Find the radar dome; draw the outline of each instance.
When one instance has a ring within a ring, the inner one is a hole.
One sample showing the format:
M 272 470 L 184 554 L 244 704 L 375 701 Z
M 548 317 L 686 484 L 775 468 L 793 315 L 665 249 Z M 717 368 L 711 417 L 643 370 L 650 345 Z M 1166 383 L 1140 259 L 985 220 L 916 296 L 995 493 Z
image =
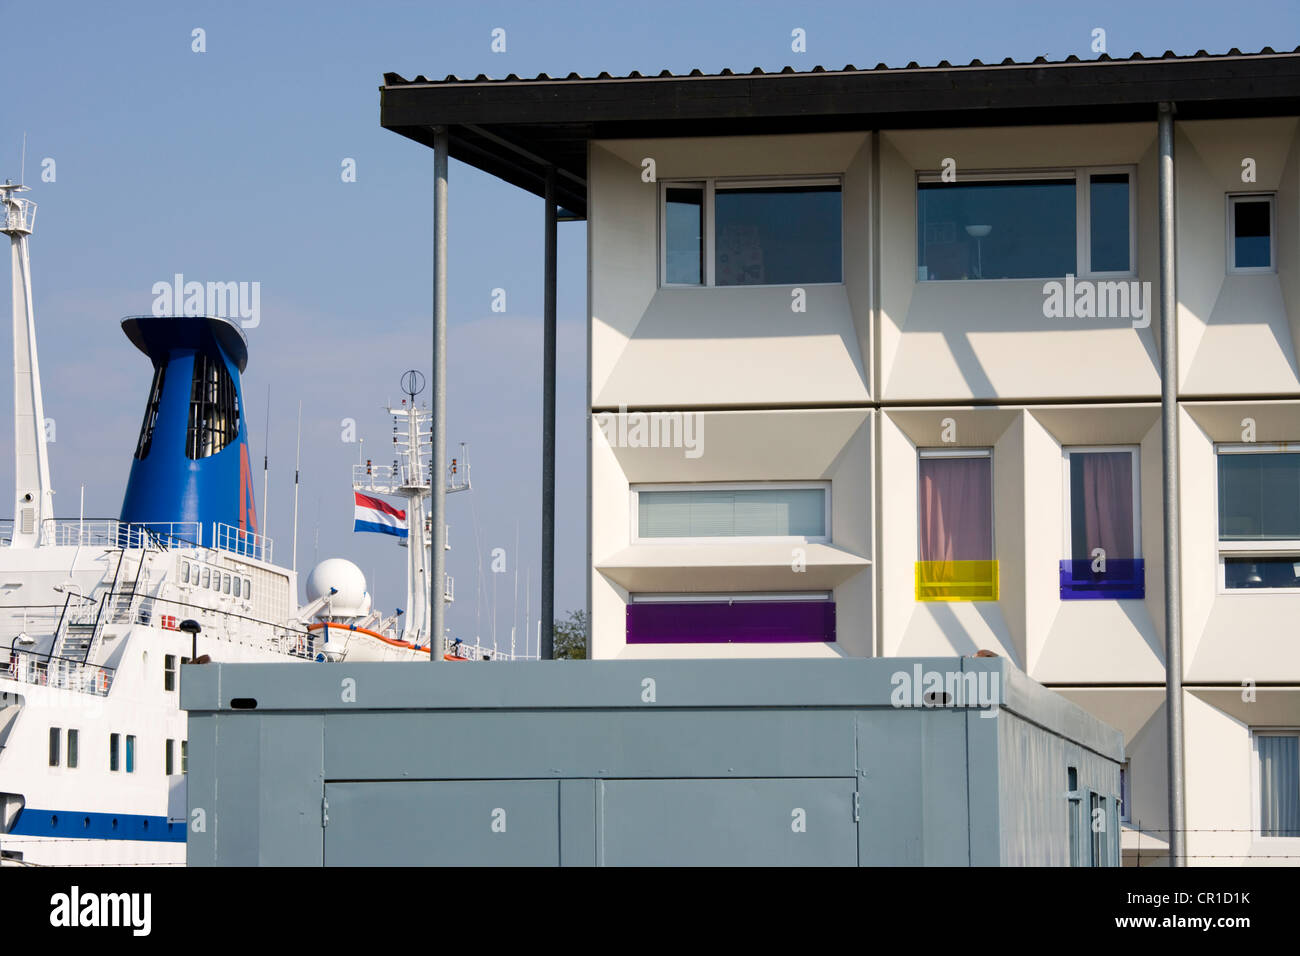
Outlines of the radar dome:
M 371 608 L 371 598 L 367 590 L 365 577 L 360 568 L 352 562 L 341 558 L 330 558 L 319 563 L 311 571 L 306 582 L 306 594 L 309 602 L 328 596 L 332 588 L 336 591 L 330 599 L 327 610 L 322 608 L 322 616 L 327 613 L 335 617 L 360 617 L 369 613 Z

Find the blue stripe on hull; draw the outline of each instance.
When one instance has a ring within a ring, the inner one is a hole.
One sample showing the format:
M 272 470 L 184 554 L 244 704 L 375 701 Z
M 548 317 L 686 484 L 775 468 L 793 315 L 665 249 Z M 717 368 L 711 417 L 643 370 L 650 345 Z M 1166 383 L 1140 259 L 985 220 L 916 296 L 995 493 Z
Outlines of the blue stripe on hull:
M 186 831 L 184 823 L 170 823 L 165 816 L 36 809 L 28 807 L 20 812 L 10 832 L 14 835 L 49 837 L 147 841 L 152 842 L 186 842 Z

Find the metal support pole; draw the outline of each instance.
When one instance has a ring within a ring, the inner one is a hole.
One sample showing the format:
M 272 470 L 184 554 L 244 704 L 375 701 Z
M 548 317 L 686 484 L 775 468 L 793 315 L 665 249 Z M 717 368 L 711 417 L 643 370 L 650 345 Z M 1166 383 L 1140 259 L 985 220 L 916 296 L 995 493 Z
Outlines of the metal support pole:
M 542 549 L 540 629 L 539 659 L 553 659 L 555 524 L 555 447 L 556 397 L 556 315 L 557 237 L 556 175 L 554 167 L 548 167 L 545 174 L 544 345 L 542 458 Z
M 1174 185 L 1174 156 L 1173 103 L 1160 103 L 1158 114 L 1158 199 L 1160 275 L 1161 397 L 1163 476 L 1163 533 L 1167 740 L 1168 758 L 1170 867 L 1185 865 L 1185 817 L 1180 596 L 1180 553 L 1177 390 L 1178 386 Z
M 434 246 L 433 413 L 431 436 L 433 443 L 430 480 L 432 504 L 431 538 L 430 543 L 432 569 L 428 581 L 431 613 L 430 662 L 442 660 L 445 628 L 445 602 L 443 598 L 446 558 L 444 546 L 446 521 L 446 392 L 447 284 L 447 223 L 448 131 L 446 127 L 438 127 L 434 137 Z M 423 529 L 411 528 L 408 533 L 408 547 L 422 546 Z

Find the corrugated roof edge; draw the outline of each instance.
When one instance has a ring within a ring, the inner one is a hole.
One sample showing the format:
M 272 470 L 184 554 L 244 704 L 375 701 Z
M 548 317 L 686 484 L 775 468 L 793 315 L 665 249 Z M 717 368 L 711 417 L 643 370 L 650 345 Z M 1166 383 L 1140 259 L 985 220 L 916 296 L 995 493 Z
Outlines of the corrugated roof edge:
M 933 66 L 922 67 L 913 61 L 904 67 L 892 67 L 880 62 L 876 67 L 860 69 L 851 64 L 837 70 L 818 65 L 806 71 L 797 71 L 788 65 L 779 71 L 765 71 L 757 67 L 747 73 L 737 73 L 725 68 L 716 74 L 705 74 L 697 69 L 687 74 L 674 74 L 668 69 L 650 77 L 635 70 L 624 76 L 612 76 L 607 71 L 593 77 L 571 73 L 564 77 L 553 77 L 543 72 L 532 78 L 522 78 L 512 73 L 503 78 L 492 78 L 483 73 L 471 79 L 448 75 L 444 80 L 430 80 L 422 74 L 410 80 L 393 71 L 383 74 L 384 87 L 397 87 L 418 85 L 485 84 L 592 82 L 608 83 L 695 79 L 751 79 L 757 77 L 784 78 L 795 76 L 877 73 L 954 72 L 975 69 L 983 70 L 1061 68 L 1169 62 L 1243 60 L 1266 58 L 1284 58 L 1300 56 L 1300 45 L 1292 51 L 1277 52 L 1267 46 L 1255 53 L 1243 53 L 1235 47 L 1223 54 L 1211 54 L 1204 50 L 1182 55 L 1169 51 L 1157 57 L 1146 57 L 1136 51 L 1126 58 L 1114 58 L 1104 53 L 1095 59 L 1083 60 L 1072 54 L 1060 61 L 1050 61 L 1041 56 L 1027 62 L 1006 58 L 999 63 L 986 63 L 977 58 L 965 65 L 951 66 L 945 59 Z

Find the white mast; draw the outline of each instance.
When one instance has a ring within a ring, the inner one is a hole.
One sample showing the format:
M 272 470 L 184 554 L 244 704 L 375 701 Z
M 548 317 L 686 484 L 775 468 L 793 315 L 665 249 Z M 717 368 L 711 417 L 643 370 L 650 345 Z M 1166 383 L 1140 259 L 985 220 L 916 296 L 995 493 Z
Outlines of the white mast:
M 45 436 L 43 403 L 36 344 L 28 239 L 32 231 L 36 206 L 32 201 L 16 198 L 14 194 L 28 189 L 24 186 L 7 182 L 0 187 L 0 230 L 11 238 L 12 284 L 14 403 L 16 497 L 11 547 L 30 548 L 39 546 L 44 522 L 53 517 L 52 491 Z
M 301 419 L 302 403 L 300 399 L 298 411 L 297 438 L 297 446 L 295 462 L 294 485 L 293 543 L 292 570 L 296 571 L 296 566 L 298 535 L 299 476 L 300 470 L 301 434 Z
M 402 376 L 402 389 L 407 396 L 398 407 L 387 408 L 394 420 L 392 466 L 376 465 L 369 458 L 353 467 L 353 486 L 355 491 L 403 497 L 407 521 L 406 556 L 407 569 L 405 616 L 402 639 L 415 645 L 429 641 L 434 654 L 442 654 L 441 642 L 432 634 L 433 606 L 429 595 L 433 546 L 449 549 L 448 540 L 435 542 L 429 519 L 429 501 L 432 490 L 431 436 L 432 414 L 428 408 L 416 408 L 415 398 L 425 387 L 424 375 L 412 369 Z M 460 459 L 454 459 L 443 479 L 447 494 L 470 488 L 468 466 L 463 442 Z M 442 583 L 441 594 L 433 599 L 451 603 L 449 575 Z

